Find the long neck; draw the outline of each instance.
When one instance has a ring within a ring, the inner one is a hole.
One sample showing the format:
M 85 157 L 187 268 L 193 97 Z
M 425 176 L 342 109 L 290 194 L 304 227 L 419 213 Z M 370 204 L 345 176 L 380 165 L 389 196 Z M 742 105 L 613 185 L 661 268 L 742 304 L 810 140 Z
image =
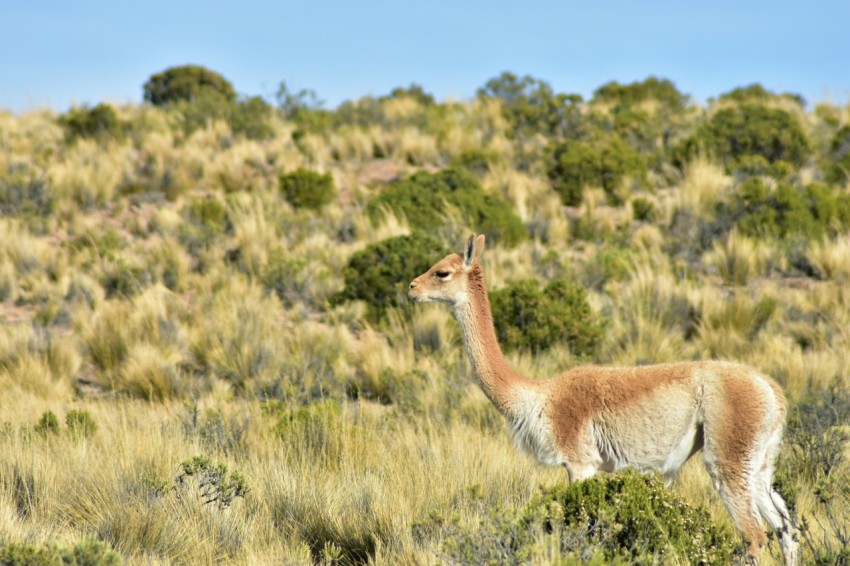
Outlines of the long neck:
M 515 372 L 504 356 L 496 337 L 489 301 L 482 272 L 477 264 L 469 275 L 469 295 L 464 303 L 455 307 L 454 312 L 460 325 L 466 350 L 471 363 L 474 375 L 484 393 L 501 413 L 508 418 L 515 416 L 516 404 L 515 399 L 519 386 L 531 382 Z

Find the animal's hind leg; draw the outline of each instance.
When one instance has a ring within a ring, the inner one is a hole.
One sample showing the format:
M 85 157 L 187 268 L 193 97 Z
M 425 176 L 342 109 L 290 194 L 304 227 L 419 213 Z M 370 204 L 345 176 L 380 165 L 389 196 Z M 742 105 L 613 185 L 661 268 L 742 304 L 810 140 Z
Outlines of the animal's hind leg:
M 748 554 L 752 563 L 757 563 L 760 555 L 767 542 L 767 538 L 762 524 L 756 500 L 746 482 L 721 482 L 718 489 L 721 499 L 732 517 L 735 524 L 748 540 Z
M 756 499 L 759 511 L 768 522 L 773 530 L 777 532 L 779 537 L 784 559 L 786 565 L 796 564 L 798 552 L 798 534 L 796 526 L 783 499 L 772 487 L 772 480 L 775 459 L 781 437 L 781 430 L 777 430 L 770 438 L 767 449 L 765 450 L 763 463 L 758 475 L 756 489 Z
M 733 471 L 727 466 L 720 465 L 713 457 L 713 451 L 711 446 L 707 444 L 704 454 L 705 463 L 714 485 L 731 516 L 735 525 L 748 541 L 748 554 L 751 563 L 757 563 L 760 555 L 767 542 L 767 538 L 762 524 L 755 495 L 755 491 L 748 473 L 748 467 L 740 461 Z

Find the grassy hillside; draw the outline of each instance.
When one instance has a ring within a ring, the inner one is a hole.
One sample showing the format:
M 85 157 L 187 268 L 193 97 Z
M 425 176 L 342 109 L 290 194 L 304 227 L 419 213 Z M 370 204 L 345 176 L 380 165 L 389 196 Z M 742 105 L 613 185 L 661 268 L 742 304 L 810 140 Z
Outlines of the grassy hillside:
M 590 100 L 553 90 L 545 81 L 505 74 L 488 82 L 472 100 L 438 103 L 417 85 L 325 110 L 308 95 L 281 89 L 277 107 L 262 100 L 208 91 L 164 103 L 150 95 L 144 105 L 79 107 L 61 116 L 46 110 L 0 116 L 0 563 L 54 558 L 63 552 L 137 563 L 380 563 L 645 561 L 699 562 L 672 538 L 666 547 L 612 547 L 584 527 L 543 528 L 538 518 L 565 488 L 565 472 L 543 468 L 513 448 L 504 424 L 473 381 L 451 313 L 439 307 L 410 307 L 402 293 L 408 282 L 474 230 L 495 236 L 483 259 L 489 287 L 506 295 L 568 286 L 583 318 L 562 338 L 539 334 L 505 345 L 510 362 L 526 375 L 545 379 L 579 363 L 634 364 L 710 358 L 740 360 L 764 370 L 782 385 L 793 406 L 776 480 L 806 528 L 802 548 L 804 563 L 848 563 L 850 511 L 850 108 L 804 102 L 754 85 L 723 94 L 703 108 L 665 80 L 603 85 Z M 674 484 L 676 506 L 703 508 L 715 526 L 734 540 L 729 519 L 697 456 Z M 503 336 L 524 336 L 520 320 Z M 781 559 L 772 539 L 767 563 Z

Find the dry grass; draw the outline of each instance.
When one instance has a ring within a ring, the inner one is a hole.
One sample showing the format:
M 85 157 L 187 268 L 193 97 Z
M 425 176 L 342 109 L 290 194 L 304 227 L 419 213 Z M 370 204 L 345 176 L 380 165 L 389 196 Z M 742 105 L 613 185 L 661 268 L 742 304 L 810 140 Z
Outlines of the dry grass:
M 365 203 L 386 182 L 421 169 L 434 170 L 465 154 L 480 151 L 488 158 L 480 177 L 486 190 L 507 200 L 528 228 L 531 238 L 512 249 L 489 248 L 485 260 L 490 289 L 519 281 L 568 277 L 587 284 L 593 309 L 608 325 L 596 362 L 630 364 L 716 357 L 742 360 L 776 377 L 794 404 L 850 373 L 850 251 L 846 236 L 813 244 L 802 252 L 818 278 L 782 277 L 790 262 L 785 247 L 732 233 L 691 258 L 676 254 L 671 219 L 686 209 L 696 221 L 710 220 L 734 182 L 718 165 L 702 159 L 688 166 L 678 184 L 649 195 L 659 219 L 635 222 L 630 206 L 609 207 L 602 189 L 588 189 L 580 209 L 565 209 L 540 170 L 514 165 L 540 155 L 546 140 L 538 136 L 515 144 L 498 100 L 451 104 L 427 126 L 419 123 L 427 110 L 409 97 L 387 103 L 381 123 L 308 132 L 293 141 L 294 125 L 275 120 L 276 138 L 257 142 L 234 137 L 226 123 L 216 121 L 186 137 L 159 109 L 125 107 L 119 113 L 135 127 L 123 141 L 66 143 L 52 113 L 0 114 L 0 186 L 19 174 L 48 183 L 51 208 L 46 212 L 5 215 L 0 225 L 0 542 L 71 544 L 90 537 L 103 539 L 133 564 L 310 563 L 342 557 L 355 562 L 433 564 L 447 561 L 441 538 L 422 526 L 445 520 L 474 532 L 487 509 L 521 507 L 542 486 L 564 479 L 564 472 L 542 468 L 511 446 L 504 424 L 473 382 L 454 319 L 445 308 L 397 309 L 379 324 L 368 324 L 363 303 L 331 304 L 349 257 L 371 243 L 418 229 L 388 212 L 376 226 L 364 215 Z M 203 504 L 195 483 L 173 489 L 182 462 L 202 454 L 243 474 L 251 492 L 224 508 Z M 318 213 L 295 210 L 278 195 L 277 177 L 302 166 L 333 174 L 341 196 Z M 690 502 L 706 505 L 719 523 L 730 521 L 699 462 L 689 463 L 675 486 Z M 510 362 L 531 377 L 551 377 L 579 362 L 562 346 L 537 355 L 513 351 Z M 69 434 L 63 418 L 75 408 L 88 411 L 99 429 L 89 439 Z M 825 517 L 812 482 L 798 484 L 798 511 L 810 517 Z M 191 214 L 192 205 L 208 196 L 220 205 L 226 219 L 206 225 Z M 439 235 L 456 247 L 470 228 L 451 210 Z M 60 435 L 38 433 L 35 424 L 48 409 L 60 417 Z M 557 547 L 534 556 L 540 564 L 560 560 Z

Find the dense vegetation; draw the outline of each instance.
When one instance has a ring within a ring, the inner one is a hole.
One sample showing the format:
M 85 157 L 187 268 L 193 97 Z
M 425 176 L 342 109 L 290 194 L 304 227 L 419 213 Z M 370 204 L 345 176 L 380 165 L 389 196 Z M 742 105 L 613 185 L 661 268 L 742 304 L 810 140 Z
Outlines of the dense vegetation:
M 735 560 L 741 546 L 697 456 L 670 490 L 655 478 L 624 473 L 565 487 L 563 471 L 542 468 L 512 447 L 502 421 L 473 381 L 455 321 L 447 308 L 406 303 L 406 284 L 476 231 L 489 235 L 484 264 L 497 330 L 511 363 L 523 374 L 543 379 L 580 363 L 632 364 L 715 358 L 740 360 L 776 377 L 790 399 L 789 425 L 775 480 L 804 526 L 801 544 L 805 564 L 848 563 L 850 375 L 850 108 L 833 104 L 808 105 L 800 97 L 746 84 L 699 106 L 667 79 L 601 85 L 587 101 L 533 77 L 505 73 L 488 81 L 471 100 L 440 102 L 417 84 L 325 108 L 314 92 L 281 84 L 275 101 L 238 93 L 226 78 L 204 67 L 182 66 L 155 73 L 143 86 L 143 104 L 79 106 L 59 115 L 45 110 L 0 115 L 0 522 L 0 563 L 424 563 L 708 563 Z M 766 563 L 780 556 L 772 540 Z

